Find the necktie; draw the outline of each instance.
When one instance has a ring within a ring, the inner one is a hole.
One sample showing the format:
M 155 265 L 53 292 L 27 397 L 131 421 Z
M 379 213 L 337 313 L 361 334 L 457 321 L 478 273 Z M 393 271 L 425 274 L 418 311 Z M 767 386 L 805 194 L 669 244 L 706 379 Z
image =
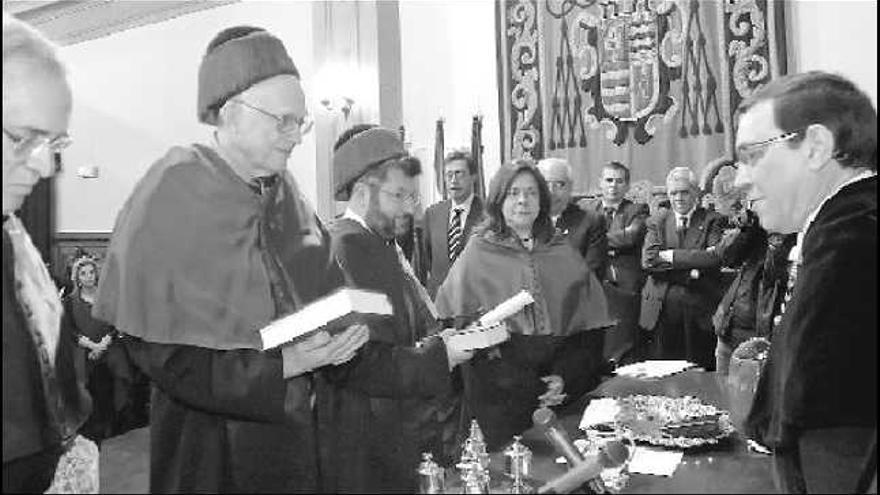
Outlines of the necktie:
M 604 207 L 604 213 L 606 221 L 607 228 L 610 229 L 613 220 L 615 209 L 612 207 Z
M 463 209 L 456 208 L 452 219 L 450 223 L 447 236 L 449 257 L 450 263 L 454 262 L 460 253 L 462 246 L 462 229 L 461 220 Z
M 681 216 L 678 220 L 678 226 L 677 230 L 679 247 L 684 247 L 686 233 L 688 225 L 688 221 L 687 217 Z

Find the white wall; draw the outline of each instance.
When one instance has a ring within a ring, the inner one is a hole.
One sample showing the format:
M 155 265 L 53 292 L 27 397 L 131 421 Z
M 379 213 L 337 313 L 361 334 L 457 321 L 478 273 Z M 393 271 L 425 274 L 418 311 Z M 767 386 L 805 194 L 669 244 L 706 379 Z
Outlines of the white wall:
M 63 54 L 70 68 L 75 104 L 70 131 L 76 142 L 64 153 L 65 170 L 56 181 L 58 212 L 56 224 L 57 231 L 111 231 L 117 213 L 135 184 L 152 162 L 162 156 L 171 145 L 203 142 L 210 139 L 211 128 L 198 123 L 196 113 L 197 76 L 199 62 L 209 42 L 220 30 L 234 25 L 247 24 L 265 28 L 281 38 L 304 77 L 304 84 L 309 95 L 309 75 L 314 74 L 310 2 L 292 1 L 246 1 L 204 11 L 63 48 Z M 307 136 L 303 144 L 294 151 L 290 163 L 308 198 L 316 198 L 314 136 Z M 95 164 L 101 170 L 99 179 L 84 179 L 76 177 L 76 168 Z
M 876 107 L 877 95 L 877 0 L 796 0 L 787 4 L 789 17 L 786 22 L 789 27 L 788 38 L 789 60 L 791 64 L 788 72 L 799 72 L 816 69 L 839 73 L 851 79 L 871 97 Z
M 489 179 L 500 164 L 500 157 L 495 36 L 495 2 L 491 0 L 400 0 L 402 95 L 403 119 L 412 152 L 422 160 L 425 171 L 422 183 L 422 195 L 425 206 L 433 202 L 439 195 L 434 187 L 432 170 L 436 119 L 445 118 L 445 147 L 447 151 L 456 148 L 470 148 L 472 118 L 477 112 L 483 115 L 483 155 L 487 187 Z

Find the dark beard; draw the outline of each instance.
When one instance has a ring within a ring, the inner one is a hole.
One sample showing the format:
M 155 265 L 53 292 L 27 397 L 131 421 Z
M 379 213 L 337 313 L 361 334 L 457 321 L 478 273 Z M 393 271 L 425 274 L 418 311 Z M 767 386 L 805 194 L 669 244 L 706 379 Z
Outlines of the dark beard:
M 368 226 L 384 239 L 389 240 L 394 239 L 394 220 L 381 212 L 379 208 L 378 199 L 378 194 L 371 194 L 367 211 L 363 218 Z

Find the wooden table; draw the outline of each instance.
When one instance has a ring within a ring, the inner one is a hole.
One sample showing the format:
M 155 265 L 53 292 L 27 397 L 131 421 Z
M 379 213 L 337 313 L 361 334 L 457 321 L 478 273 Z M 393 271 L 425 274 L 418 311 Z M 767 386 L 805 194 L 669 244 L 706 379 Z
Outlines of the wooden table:
M 632 474 L 622 493 L 775 493 L 770 456 L 749 451 L 744 440 L 737 432 L 720 444 L 687 451 L 672 477 Z M 694 396 L 721 409 L 729 409 L 722 377 L 710 372 L 691 370 L 660 380 L 650 381 L 616 377 L 607 380 L 595 390 L 560 414 L 560 421 L 573 439 L 584 436 L 577 428 L 583 409 L 591 397 L 620 397 L 635 394 L 662 395 L 671 397 Z M 540 432 L 533 428 L 523 433 L 523 441 L 533 452 L 533 471 L 536 486 L 565 473 L 567 467 L 555 463 L 556 454 Z M 491 454 L 490 474 L 492 479 L 492 492 L 503 493 L 507 485 L 503 472 L 505 459 L 499 451 Z M 451 471 L 447 473 L 447 493 L 461 493 L 457 472 Z

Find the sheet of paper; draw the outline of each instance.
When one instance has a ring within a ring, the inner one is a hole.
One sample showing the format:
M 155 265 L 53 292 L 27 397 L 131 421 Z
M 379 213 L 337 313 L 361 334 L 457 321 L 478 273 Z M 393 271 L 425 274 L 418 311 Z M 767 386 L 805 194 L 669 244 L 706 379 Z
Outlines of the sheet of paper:
M 683 360 L 648 360 L 641 362 L 635 363 L 617 368 L 614 373 L 617 375 L 643 379 L 648 378 L 662 378 L 695 367 L 696 364 Z
M 664 476 L 672 476 L 677 467 L 681 462 L 683 455 L 683 451 L 677 451 L 636 447 L 632 460 L 629 462 L 628 469 L 630 473 L 634 473 Z
M 613 398 L 603 398 L 599 399 L 592 399 L 583 414 L 578 428 L 583 430 L 598 424 L 609 424 L 613 423 L 620 408 L 618 401 Z

